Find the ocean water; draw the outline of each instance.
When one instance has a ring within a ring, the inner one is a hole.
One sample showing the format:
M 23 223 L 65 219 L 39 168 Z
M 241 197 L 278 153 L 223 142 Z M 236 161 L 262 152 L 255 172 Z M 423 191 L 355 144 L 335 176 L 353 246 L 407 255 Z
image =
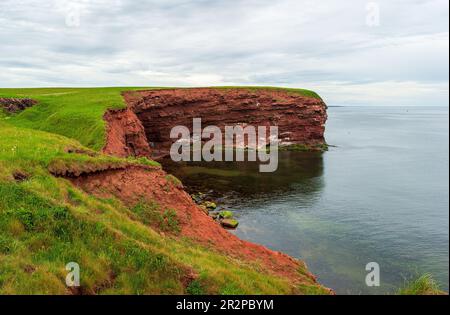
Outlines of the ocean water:
M 240 237 L 304 260 L 322 284 L 333 289 L 339 294 L 393 294 L 410 278 L 429 272 L 448 292 L 449 279 L 449 108 L 419 107 L 330 107 L 326 134 L 327 142 L 334 147 L 324 153 L 281 152 L 278 172 L 271 174 L 258 173 L 258 165 L 254 163 L 196 163 L 182 164 L 164 163 L 167 170 L 175 174 L 192 190 L 207 192 L 220 196 L 220 204 L 234 211 L 241 225 L 234 233 Z M 379 263 L 381 271 L 381 287 L 366 286 L 366 265 L 371 262 Z

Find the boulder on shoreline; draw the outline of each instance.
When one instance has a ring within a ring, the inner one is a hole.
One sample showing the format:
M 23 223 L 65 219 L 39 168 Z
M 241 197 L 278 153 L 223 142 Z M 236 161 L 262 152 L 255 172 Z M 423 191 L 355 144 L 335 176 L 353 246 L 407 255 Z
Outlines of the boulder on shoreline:
M 224 228 L 235 229 L 238 227 L 239 223 L 237 220 L 233 219 L 225 219 L 221 221 L 221 224 Z
M 221 218 L 226 219 L 231 219 L 235 216 L 234 215 L 232 211 L 221 211 L 220 214 L 219 214 Z

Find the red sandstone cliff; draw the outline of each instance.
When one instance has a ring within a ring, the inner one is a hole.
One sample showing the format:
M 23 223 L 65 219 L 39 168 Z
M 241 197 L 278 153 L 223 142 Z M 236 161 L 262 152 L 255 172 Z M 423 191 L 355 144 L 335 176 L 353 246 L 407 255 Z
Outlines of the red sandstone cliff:
M 192 118 L 201 118 L 204 126 L 214 125 L 220 127 L 223 131 L 225 126 L 233 126 L 239 124 L 244 124 L 256 126 L 278 126 L 281 145 L 298 144 L 312 146 L 325 144 L 324 134 L 327 117 L 326 104 L 320 99 L 300 95 L 296 93 L 274 90 L 221 89 L 207 88 L 193 89 L 157 90 L 125 93 L 125 98 L 129 106 L 143 124 L 148 140 L 158 150 L 167 150 L 172 143 L 170 136 L 170 131 L 173 126 L 192 126 Z
M 167 154 L 173 141 L 170 137 L 170 132 L 173 126 L 185 126 L 192 129 L 192 122 L 194 118 L 201 118 L 204 127 L 212 125 L 220 127 L 223 131 L 225 126 L 245 125 L 262 126 L 279 126 L 279 136 L 282 145 L 301 144 L 313 149 L 322 146 L 325 142 L 324 135 L 327 118 L 327 105 L 320 99 L 301 95 L 297 93 L 278 90 L 216 89 L 212 88 L 197 88 L 192 89 L 154 90 L 124 93 L 128 108 L 125 110 L 107 113 L 104 118 L 108 123 L 108 137 L 104 152 L 121 156 L 150 156 L 150 151 L 155 156 Z
M 164 151 L 169 148 L 171 141 L 169 137 L 171 128 L 176 125 L 190 126 L 193 118 L 202 118 L 207 125 L 215 124 L 221 127 L 241 123 L 263 125 L 278 124 L 284 143 L 320 144 L 324 142 L 324 126 L 326 119 L 326 106 L 321 100 L 275 91 L 264 91 L 252 92 L 240 90 L 193 89 L 191 90 L 171 90 L 132 92 L 124 94 L 129 107 L 124 110 L 108 112 L 105 116 L 107 124 L 107 142 L 104 149 L 105 153 L 122 157 L 133 156 L 149 156 L 154 148 L 149 147 L 149 141 L 158 150 Z M 130 207 L 143 200 L 151 201 L 156 200 L 163 208 L 174 208 L 181 225 L 181 236 L 186 237 L 206 246 L 214 245 L 214 249 L 231 256 L 250 261 L 257 262 L 265 266 L 268 272 L 290 279 L 293 284 L 308 283 L 320 286 L 313 275 L 306 271 L 300 273 L 299 270 L 306 270 L 304 263 L 281 253 L 242 240 L 225 230 L 199 207 L 182 188 L 171 181 L 163 170 L 156 168 L 132 166 L 120 169 L 88 173 L 71 179 L 74 184 L 87 192 L 102 197 L 116 197 Z

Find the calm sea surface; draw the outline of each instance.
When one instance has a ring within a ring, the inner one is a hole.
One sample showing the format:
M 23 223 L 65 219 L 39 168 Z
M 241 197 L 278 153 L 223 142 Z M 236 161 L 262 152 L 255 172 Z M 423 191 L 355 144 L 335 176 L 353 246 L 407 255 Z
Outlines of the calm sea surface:
M 281 152 L 279 170 L 273 174 L 260 174 L 256 163 L 230 163 L 164 164 L 167 169 L 182 179 L 185 184 L 198 191 L 212 191 L 222 196 L 221 203 L 234 211 L 241 225 L 234 233 L 242 238 L 288 254 L 306 261 L 311 271 L 318 276 L 320 282 L 341 294 L 386 294 L 395 292 L 408 278 L 430 272 L 448 292 L 449 275 L 449 108 L 331 107 L 326 136 L 328 144 L 335 145 L 326 154 Z M 365 285 L 366 265 L 370 262 L 378 262 L 381 268 L 381 288 L 370 288 Z

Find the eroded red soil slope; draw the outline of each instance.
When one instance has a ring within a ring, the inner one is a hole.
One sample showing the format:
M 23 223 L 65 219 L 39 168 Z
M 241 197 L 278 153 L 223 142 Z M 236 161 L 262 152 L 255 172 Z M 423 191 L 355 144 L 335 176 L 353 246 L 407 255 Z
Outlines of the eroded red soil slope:
M 298 271 L 305 269 L 303 263 L 284 254 L 270 250 L 262 246 L 247 242 L 240 239 L 223 228 L 192 201 L 191 197 L 178 185 L 169 180 L 165 172 L 157 168 L 152 169 L 137 167 L 130 167 L 123 170 L 114 170 L 86 175 L 72 179 L 73 183 L 84 190 L 97 196 L 106 198 L 113 196 L 120 199 L 127 205 L 131 207 L 143 201 L 151 203 L 156 201 L 162 212 L 166 209 L 175 209 L 181 230 L 179 234 L 175 234 L 176 237 L 188 237 L 196 242 L 231 256 L 263 264 L 271 272 L 291 279 L 295 282 L 310 281 L 315 281 L 314 275 L 301 276 Z

